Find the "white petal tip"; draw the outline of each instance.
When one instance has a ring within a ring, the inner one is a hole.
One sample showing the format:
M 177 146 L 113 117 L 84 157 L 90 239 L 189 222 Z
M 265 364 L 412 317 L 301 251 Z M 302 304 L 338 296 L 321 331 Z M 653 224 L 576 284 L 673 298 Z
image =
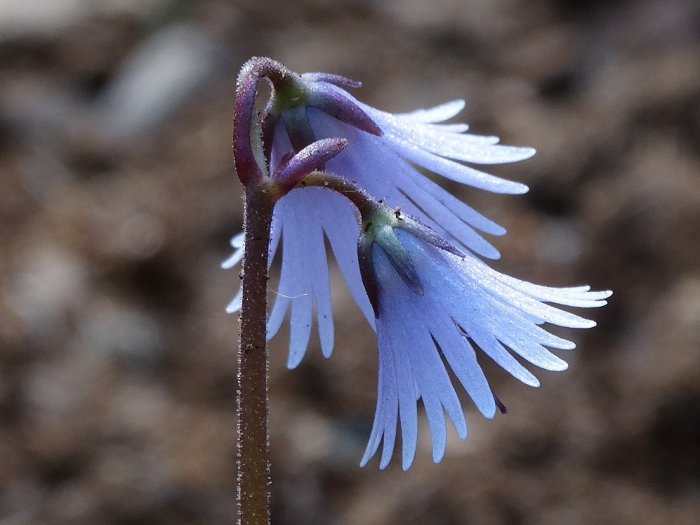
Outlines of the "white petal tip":
M 526 184 L 519 183 L 514 188 L 514 192 L 513 190 L 511 194 L 516 195 L 520 195 L 525 194 L 529 192 L 529 188 Z
M 563 361 L 551 364 L 547 367 L 545 369 L 552 371 L 564 371 L 568 369 L 570 365 L 564 361 Z
M 463 440 L 467 438 L 468 433 L 466 423 L 464 425 L 460 425 L 457 429 L 457 433 L 459 438 Z
M 244 232 L 240 232 L 231 237 L 230 242 L 229 240 L 230 244 L 233 248 L 240 248 L 242 247 L 244 243 L 245 234 Z
M 491 420 L 492 419 L 495 417 L 496 411 L 495 406 L 494 409 L 491 411 L 483 411 L 481 412 L 484 418 Z
M 522 151 L 522 156 L 523 154 L 522 160 L 524 160 L 530 158 L 536 154 L 536 149 L 531 147 L 526 147 L 524 148 L 520 148 Z
M 302 361 L 305 353 L 304 351 L 296 351 L 290 350 L 290 354 L 289 354 L 286 366 L 290 371 L 298 367 Z
M 327 338 L 329 339 L 322 338 L 321 344 L 322 354 L 326 359 L 330 358 L 332 355 L 334 347 L 334 342 L 332 338 Z
M 242 297 L 240 291 L 229 303 L 224 310 L 229 314 L 237 312 L 241 309 L 242 303 L 241 305 Z
M 436 464 L 440 463 L 444 456 L 444 449 L 442 450 L 433 452 L 433 462 Z

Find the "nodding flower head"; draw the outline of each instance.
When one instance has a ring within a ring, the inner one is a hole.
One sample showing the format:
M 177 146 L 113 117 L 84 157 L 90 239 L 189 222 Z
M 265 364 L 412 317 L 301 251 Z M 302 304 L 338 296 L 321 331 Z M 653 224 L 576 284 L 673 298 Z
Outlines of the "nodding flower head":
M 546 370 L 564 370 L 568 365 L 549 349 L 572 350 L 575 344 L 552 334 L 540 326 L 545 323 L 574 328 L 591 328 L 595 323 L 553 306 L 596 307 L 604 305 L 610 291 L 594 292 L 589 287 L 555 288 L 539 286 L 504 275 L 491 269 L 476 257 L 458 250 L 409 217 L 395 215 L 388 209 L 383 218 L 375 219 L 358 243 L 363 277 L 375 308 L 379 361 L 378 394 L 374 425 L 362 463 L 366 464 L 383 442 L 380 467 L 384 468 L 392 457 L 399 420 L 402 434 L 402 465 L 405 470 L 413 461 L 417 440 L 417 400 L 421 400 L 425 408 L 432 437 L 434 461 L 439 461 L 444 453 L 446 436 L 445 413 L 452 422 L 459 436 L 466 437 L 467 429 L 464 413 L 448 373 L 449 368 L 483 415 L 491 419 L 500 403 L 491 390 L 479 362 L 488 357 L 519 380 L 531 386 L 538 386 L 538 380 L 514 356 Z
M 314 141 L 335 137 L 347 140 L 347 147 L 324 163 L 324 169 L 352 182 L 378 199 L 415 217 L 457 248 L 487 258 L 499 258 L 499 252 L 482 235 L 504 235 L 504 229 L 443 189 L 420 172 L 419 167 L 439 176 L 484 190 L 501 193 L 522 193 L 528 190 L 525 185 L 496 177 L 478 170 L 471 165 L 512 162 L 530 157 L 534 149 L 499 145 L 497 137 L 469 134 L 467 125 L 459 123 L 441 124 L 461 111 L 465 103 L 459 100 L 409 113 L 391 114 L 375 109 L 355 99 L 347 90 L 360 87 L 360 83 L 335 75 L 323 73 L 297 74 L 271 59 L 251 59 L 240 75 L 237 108 L 254 104 L 254 87 L 261 78 L 271 81 L 273 93 L 261 118 L 261 130 L 245 131 L 244 123 L 255 129 L 255 123 L 242 119 L 238 134 L 242 142 L 257 135 L 263 140 L 255 155 L 270 173 L 278 173 L 292 155 Z M 333 343 L 333 322 L 330 310 L 330 289 L 326 283 L 328 271 L 324 237 L 328 240 L 353 297 L 370 324 L 374 325 L 374 311 L 362 286 L 355 247 L 358 233 L 354 206 L 339 195 L 321 188 L 310 188 L 303 191 L 294 190 L 277 203 L 274 213 L 270 258 L 271 264 L 280 245 L 284 252 L 279 293 L 275 298 L 268 328 L 270 336 L 276 334 L 290 308 L 292 333 L 300 335 L 297 341 L 306 341 L 315 304 L 324 355 L 331 355 Z M 240 301 L 237 296 L 228 309 L 235 310 Z M 312 253 L 319 258 L 312 263 L 308 261 Z M 290 359 L 290 367 L 296 363 L 297 359 Z M 290 350 L 299 346 L 291 343 Z
M 270 59 L 252 59 L 239 79 L 237 107 L 253 112 L 256 82 L 264 77 L 272 82 L 273 94 L 258 123 L 243 115 L 234 126 L 234 154 L 237 169 L 259 169 L 244 185 L 269 177 L 279 190 L 272 222 L 269 264 L 281 248 L 280 280 L 267 323 L 268 338 L 274 337 L 288 316 L 290 329 L 288 367 L 297 367 L 305 355 L 315 319 L 323 355 L 330 356 L 335 343 L 326 244 L 327 239 L 351 294 L 378 336 L 379 356 L 378 397 L 374 425 L 362 465 L 383 445 L 380 466 L 385 468 L 392 455 L 399 420 L 401 424 L 404 469 L 413 461 L 417 436 L 417 399 L 423 400 L 433 440 L 433 459 L 441 459 L 445 443 L 444 410 L 462 438 L 466 435 L 466 421 L 447 371 L 449 367 L 484 416 L 493 417 L 496 407 L 503 408 L 490 389 L 478 360 L 488 357 L 525 384 L 536 386 L 538 381 L 513 355 L 517 355 L 542 369 L 563 370 L 567 364 L 548 349 L 570 350 L 575 344 L 547 332 L 543 323 L 584 329 L 595 324 L 555 306 L 600 307 L 611 292 L 594 292 L 587 286 L 552 288 L 529 283 L 495 272 L 482 261 L 501 256 L 483 235 L 504 235 L 506 230 L 440 187 L 419 170 L 486 191 L 509 194 L 525 193 L 527 186 L 488 174 L 473 166 L 521 161 L 535 154 L 532 148 L 500 145 L 498 137 L 470 134 L 465 123 L 442 123 L 460 113 L 465 103 L 460 100 L 403 114 L 389 114 L 357 101 L 347 90 L 360 84 L 336 75 L 321 73 L 296 74 Z M 330 172 L 345 184 L 304 184 L 312 167 Z M 239 262 L 244 248 L 240 235 L 233 238 L 234 255 L 223 265 L 230 268 Z M 230 312 L 240 309 L 241 291 L 226 308 Z
M 463 256 L 462 252 L 438 235 L 432 230 L 424 226 L 410 216 L 403 214 L 399 208 L 391 210 L 379 203 L 376 209 L 363 219 L 362 233 L 358 241 L 358 260 L 363 283 L 376 318 L 379 318 L 378 297 L 378 286 L 373 265 L 373 248 L 374 244 L 379 246 L 405 284 L 418 295 L 422 296 L 424 292 L 423 285 L 410 256 L 398 238 L 395 229 L 401 229 L 409 232 L 413 235 L 437 247 L 459 256 Z
M 489 165 L 519 161 L 534 155 L 534 148 L 500 145 L 498 137 L 470 134 L 467 125 L 460 123 L 441 124 L 459 113 L 466 103 L 456 100 L 435 107 L 402 114 L 390 114 L 367 105 L 354 98 L 347 89 L 360 87 L 359 83 L 334 75 L 319 73 L 295 74 L 290 72 L 284 79 L 290 79 L 268 103 L 262 124 L 266 155 L 273 166 L 291 150 L 298 150 L 317 139 L 339 136 L 348 140 L 348 146 L 344 152 L 327 163 L 326 169 L 355 183 L 392 206 L 401 206 L 406 211 L 458 246 L 486 258 L 499 258 L 499 253 L 481 234 L 504 235 L 504 229 L 454 197 L 422 174 L 420 168 L 438 176 L 490 192 L 515 194 L 527 192 L 525 184 L 499 178 L 476 169 L 473 165 Z
M 361 87 L 361 83 L 336 75 L 317 73 L 298 74 L 290 72 L 286 78 L 286 82 L 273 85 L 273 95 L 265 110 L 266 115 L 263 121 L 263 139 L 271 139 L 276 122 L 281 121 L 293 147 L 298 150 L 317 140 L 317 135 L 310 122 L 307 109 L 314 108 L 339 121 L 370 134 L 380 136 L 384 133 L 381 129 L 360 106 L 357 102 L 346 96 L 332 86 L 357 88 Z M 271 144 L 271 140 L 264 141 Z

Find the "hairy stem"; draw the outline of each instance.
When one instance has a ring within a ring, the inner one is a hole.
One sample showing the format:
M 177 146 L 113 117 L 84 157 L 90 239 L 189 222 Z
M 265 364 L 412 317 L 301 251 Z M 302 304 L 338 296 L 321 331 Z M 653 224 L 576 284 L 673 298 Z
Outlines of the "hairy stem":
M 243 525 L 268 525 L 270 521 L 270 483 L 269 437 L 267 428 L 268 410 L 268 364 L 266 346 L 267 275 L 271 220 L 275 200 L 265 184 L 252 184 L 245 188 L 244 214 L 245 248 L 242 275 L 242 304 L 240 316 L 240 338 L 238 356 L 237 429 L 238 439 L 236 456 L 238 469 L 237 486 L 238 524 Z
M 312 186 L 328 188 L 344 196 L 354 204 L 363 219 L 372 215 L 376 212 L 387 207 L 372 196 L 365 190 L 357 184 L 344 178 L 329 172 L 317 171 L 312 171 L 305 176 L 298 185 L 298 187 Z

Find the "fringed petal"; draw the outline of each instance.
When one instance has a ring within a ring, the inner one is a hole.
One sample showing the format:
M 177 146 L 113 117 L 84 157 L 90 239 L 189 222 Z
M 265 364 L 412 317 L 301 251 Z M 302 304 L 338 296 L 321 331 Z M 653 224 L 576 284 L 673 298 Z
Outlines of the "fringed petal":
M 511 181 L 485 173 L 470 167 L 434 154 L 424 150 L 407 140 L 396 135 L 388 134 L 388 138 L 391 138 L 390 146 L 405 159 L 446 178 L 481 189 L 495 193 L 512 194 L 519 194 L 526 193 L 528 189 L 524 184 Z
M 232 237 L 230 241 L 231 246 L 234 250 L 233 254 L 227 259 L 220 264 L 223 269 L 229 269 L 234 267 L 242 260 L 244 252 L 244 232 L 240 232 Z
M 454 322 L 445 315 L 432 315 L 431 332 L 448 364 L 478 409 L 485 417 L 490 418 L 494 416 L 496 408 L 493 395 L 483 371 L 476 358 L 476 354 L 466 339 L 460 335 Z M 434 307 L 440 308 L 439 304 Z
M 334 330 L 325 240 L 326 236 L 354 299 L 377 332 L 379 372 L 375 418 L 361 465 L 365 465 L 382 447 L 378 466 L 385 469 L 393 455 L 400 424 L 402 468 L 409 468 L 416 454 L 418 427 L 418 402 L 422 399 L 432 439 L 432 456 L 437 463 L 443 456 L 447 439 L 446 416 L 451 420 L 460 438 L 467 436 L 467 421 L 448 371 L 449 367 L 484 417 L 491 418 L 502 403 L 494 396 L 476 354 L 486 355 L 521 382 L 536 387 L 540 383 L 516 356 L 544 370 L 565 370 L 568 364 L 549 350 L 572 350 L 574 343 L 549 332 L 549 325 L 586 329 L 595 323 L 558 307 L 597 307 L 606 304 L 610 291 L 591 291 L 589 286 L 560 288 L 537 285 L 496 272 L 477 257 L 497 258 L 500 254 L 481 234 L 504 235 L 506 230 L 464 203 L 421 174 L 421 168 L 451 180 L 490 192 L 517 194 L 527 192 L 527 186 L 486 173 L 462 163 L 495 164 L 522 160 L 534 154 L 534 149 L 500 145 L 498 137 L 469 134 L 466 123 L 442 123 L 461 112 L 465 101 L 457 100 L 426 109 L 392 115 L 362 104 L 341 88 L 359 85 L 343 77 L 313 72 L 302 77 L 307 84 L 307 105 L 285 110 L 276 127 L 269 125 L 271 173 L 292 186 L 307 167 L 325 163 L 325 169 L 353 182 L 400 213 L 412 216 L 435 231 L 428 234 L 406 217 L 401 228 L 373 231 L 374 237 L 368 237 L 369 271 L 376 274 L 378 319 L 363 287 L 356 248 L 359 231 L 355 208 L 344 198 L 324 188 L 294 189 L 277 204 L 273 218 L 270 248 L 270 264 L 281 245 L 282 255 L 279 284 L 268 320 L 268 338 L 277 332 L 289 313 L 290 335 L 288 367 L 297 367 L 306 353 L 315 317 L 324 356 L 332 354 Z M 307 137 L 348 140 L 347 149 L 334 156 L 305 151 L 292 162 L 294 151 L 285 125 L 294 132 L 296 151 L 308 145 Z M 243 256 L 243 237 L 232 238 L 233 254 L 221 265 L 228 269 L 238 264 Z M 226 309 L 233 312 L 240 307 L 240 291 Z M 446 239 L 437 243 L 435 234 Z
M 435 123 L 447 120 L 459 114 L 464 108 L 466 104 L 464 100 L 460 99 L 456 99 L 430 108 L 415 110 L 411 112 L 394 114 L 396 118 L 408 120 L 421 123 Z

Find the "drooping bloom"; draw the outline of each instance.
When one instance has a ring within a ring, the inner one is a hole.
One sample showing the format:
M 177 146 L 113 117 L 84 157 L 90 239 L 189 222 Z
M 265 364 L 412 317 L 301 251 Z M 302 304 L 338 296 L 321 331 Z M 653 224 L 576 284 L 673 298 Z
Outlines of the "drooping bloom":
M 595 323 L 560 309 L 551 304 L 579 307 L 599 307 L 612 292 L 590 291 L 590 287 L 554 288 L 536 285 L 501 274 L 470 254 L 463 253 L 439 240 L 426 229 L 409 218 L 404 217 L 371 225 L 360 244 L 363 275 L 374 295 L 379 355 L 379 374 L 377 404 L 373 428 L 362 463 L 366 464 L 383 441 L 380 467 L 384 468 L 392 457 L 398 424 L 402 435 L 402 465 L 406 470 L 413 461 L 417 440 L 417 399 L 423 401 L 432 438 L 433 460 L 439 462 L 444 452 L 446 436 L 445 413 L 452 422 L 459 436 L 464 439 L 468 431 L 463 411 L 447 371 L 451 369 L 480 412 L 487 418 L 493 417 L 497 403 L 477 358 L 488 357 L 517 379 L 530 386 L 539 386 L 538 379 L 515 358 L 514 354 L 540 368 L 557 371 L 567 369 L 567 364 L 548 349 L 572 350 L 575 344 L 550 333 L 540 326 L 545 323 L 572 328 L 591 328 Z
M 414 458 L 417 436 L 417 400 L 422 400 L 428 419 L 436 462 L 443 456 L 446 434 L 444 411 L 453 423 L 460 437 L 466 437 L 466 421 L 447 369 L 451 369 L 483 415 L 491 418 L 500 403 L 491 390 L 476 357 L 487 356 L 522 382 L 536 387 L 538 381 L 512 354 L 547 370 L 563 370 L 567 364 L 548 349 L 574 349 L 574 344 L 544 330 L 542 323 L 584 329 L 594 323 L 553 306 L 601 307 L 611 292 L 591 292 L 589 287 L 551 288 L 522 281 L 491 270 L 482 260 L 499 258 L 498 252 L 481 234 L 503 235 L 505 230 L 425 177 L 419 170 L 495 193 L 524 193 L 528 187 L 476 170 L 472 165 L 512 162 L 530 157 L 534 149 L 498 145 L 498 138 L 468 134 L 466 124 L 441 124 L 461 111 L 464 101 L 454 101 L 429 109 L 394 115 L 377 110 L 355 100 L 343 87 L 358 87 L 353 81 L 326 74 L 296 75 L 285 69 L 277 72 L 283 88 L 268 106 L 262 125 L 262 154 L 268 162 L 268 177 L 296 181 L 303 171 L 305 154 L 291 155 L 320 139 L 341 138 L 341 143 L 321 142 L 311 167 L 324 160 L 325 170 L 350 183 L 372 203 L 358 218 L 359 203 L 352 196 L 318 184 L 286 191 L 275 207 L 271 234 L 270 263 L 281 248 L 281 274 L 267 324 L 268 339 L 274 336 L 288 316 L 290 328 L 288 367 L 296 367 L 304 357 L 316 317 L 323 355 L 330 356 L 335 342 L 325 240 L 329 243 L 353 297 L 378 336 L 379 373 L 377 406 L 374 424 L 362 465 L 366 464 L 383 442 L 380 465 L 383 469 L 392 457 L 398 424 L 401 423 L 403 467 L 408 468 Z M 234 253 L 223 265 L 226 269 L 239 263 L 243 253 L 243 236 L 232 238 Z M 226 309 L 231 312 L 240 308 L 240 292 Z
M 375 197 L 391 206 L 398 206 L 461 248 L 487 258 L 498 258 L 500 253 L 480 234 L 503 235 L 506 230 L 453 196 L 419 172 L 419 167 L 451 180 L 492 192 L 516 194 L 527 192 L 527 186 L 479 171 L 467 164 L 496 164 L 522 160 L 535 154 L 533 149 L 499 145 L 497 137 L 468 134 L 466 124 L 439 124 L 459 114 L 465 101 L 457 100 L 429 109 L 394 115 L 374 109 L 356 100 L 342 87 L 359 87 L 359 83 L 334 75 L 319 73 L 297 75 L 286 70 L 298 93 L 295 97 L 285 95 L 269 105 L 263 127 L 263 138 L 269 151 L 270 172 L 290 153 L 314 140 L 336 136 L 349 140 L 346 149 L 326 164 L 326 170 L 354 182 Z M 375 321 L 360 279 L 355 250 L 358 232 L 354 206 L 338 194 L 319 187 L 292 191 L 277 204 L 274 215 L 270 256 L 271 263 L 280 246 L 283 253 L 280 281 L 268 325 L 268 337 L 274 337 L 290 309 L 290 346 L 288 367 L 296 367 L 303 357 L 310 338 L 314 309 L 323 355 L 330 356 L 335 342 L 324 236 L 328 240 L 351 294 L 371 325 Z M 230 268 L 240 260 L 241 238 L 233 237 L 234 255 L 223 264 Z M 240 293 L 228 306 L 228 312 L 236 311 L 240 303 Z

